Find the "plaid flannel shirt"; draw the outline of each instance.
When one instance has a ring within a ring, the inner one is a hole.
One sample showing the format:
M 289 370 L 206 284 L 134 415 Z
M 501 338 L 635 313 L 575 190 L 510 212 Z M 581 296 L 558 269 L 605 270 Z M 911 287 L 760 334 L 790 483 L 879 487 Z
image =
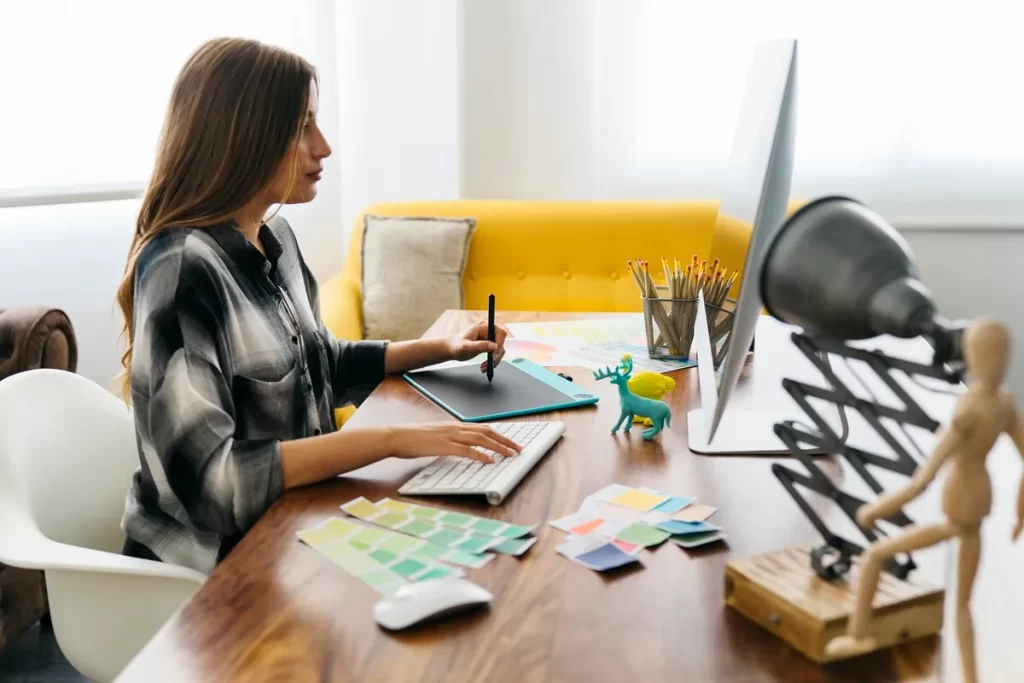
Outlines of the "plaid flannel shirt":
M 334 407 L 361 402 L 384 377 L 386 342 L 337 340 L 320 320 L 317 285 L 301 254 L 287 221 L 277 216 L 259 229 L 266 258 L 231 225 L 170 229 L 151 241 L 140 256 L 135 275 L 135 318 L 131 389 L 140 461 L 127 496 L 122 526 L 128 537 L 146 546 L 162 560 L 209 572 L 283 492 L 280 442 L 335 431 Z

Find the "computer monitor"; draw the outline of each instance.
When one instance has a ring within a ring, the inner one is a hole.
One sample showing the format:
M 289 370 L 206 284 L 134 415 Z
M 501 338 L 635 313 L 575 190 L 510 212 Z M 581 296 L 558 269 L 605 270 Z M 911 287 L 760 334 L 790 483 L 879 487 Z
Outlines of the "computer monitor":
M 736 127 L 725 184 L 721 198 L 710 258 L 721 258 L 728 267 L 728 256 L 740 257 L 744 254 L 720 254 L 729 244 L 734 252 L 747 234 L 743 271 L 732 292 L 735 301 L 731 329 L 721 349 L 713 349 L 705 306 L 699 304 L 694 336 L 702 407 L 688 414 L 689 448 L 698 453 L 735 453 L 782 454 L 790 452 L 774 433 L 773 426 L 781 417 L 774 411 L 731 411 L 726 420 L 725 407 L 746 361 L 762 306 L 758 289 L 759 270 L 764 249 L 785 218 L 789 198 L 795 147 L 795 107 L 797 43 L 794 39 L 760 41 L 754 47 Z

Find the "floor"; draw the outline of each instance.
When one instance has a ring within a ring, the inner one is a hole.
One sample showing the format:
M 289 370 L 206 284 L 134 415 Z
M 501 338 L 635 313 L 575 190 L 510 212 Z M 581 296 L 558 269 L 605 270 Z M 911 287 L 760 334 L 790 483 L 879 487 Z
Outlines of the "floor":
M 4 683 L 89 683 L 87 679 L 74 670 L 61 653 L 48 620 L 45 624 L 36 624 L 13 645 L 0 654 L 0 680 Z

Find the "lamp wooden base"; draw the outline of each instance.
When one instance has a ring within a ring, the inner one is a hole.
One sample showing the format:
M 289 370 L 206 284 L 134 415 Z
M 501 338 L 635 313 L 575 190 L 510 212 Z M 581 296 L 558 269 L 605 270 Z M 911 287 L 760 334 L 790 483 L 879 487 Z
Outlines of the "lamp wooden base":
M 831 639 L 846 634 L 847 624 L 855 603 L 855 588 L 858 569 L 856 563 L 845 579 L 831 582 L 820 579 L 810 567 L 810 548 L 792 548 L 733 561 L 727 564 L 725 586 L 726 604 L 788 643 L 817 664 L 845 658 L 828 654 L 824 650 Z M 942 631 L 944 589 L 915 581 L 901 580 L 883 572 L 875 597 L 871 635 L 875 638 L 876 650 Z

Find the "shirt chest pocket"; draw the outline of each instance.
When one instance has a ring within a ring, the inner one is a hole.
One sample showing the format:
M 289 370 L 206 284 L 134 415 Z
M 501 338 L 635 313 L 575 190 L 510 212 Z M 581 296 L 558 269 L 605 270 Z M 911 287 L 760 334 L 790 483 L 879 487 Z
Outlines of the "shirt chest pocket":
M 275 379 L 268 379 L 236 375 L 232 384 L 232 393 L 236 423 L 235 438 L 258 439 L 262 438 L 285 439 L 294 437 L 304 406 L 301 395 L 301 375 L 299 363 L 295 363 L 283 376 Z

